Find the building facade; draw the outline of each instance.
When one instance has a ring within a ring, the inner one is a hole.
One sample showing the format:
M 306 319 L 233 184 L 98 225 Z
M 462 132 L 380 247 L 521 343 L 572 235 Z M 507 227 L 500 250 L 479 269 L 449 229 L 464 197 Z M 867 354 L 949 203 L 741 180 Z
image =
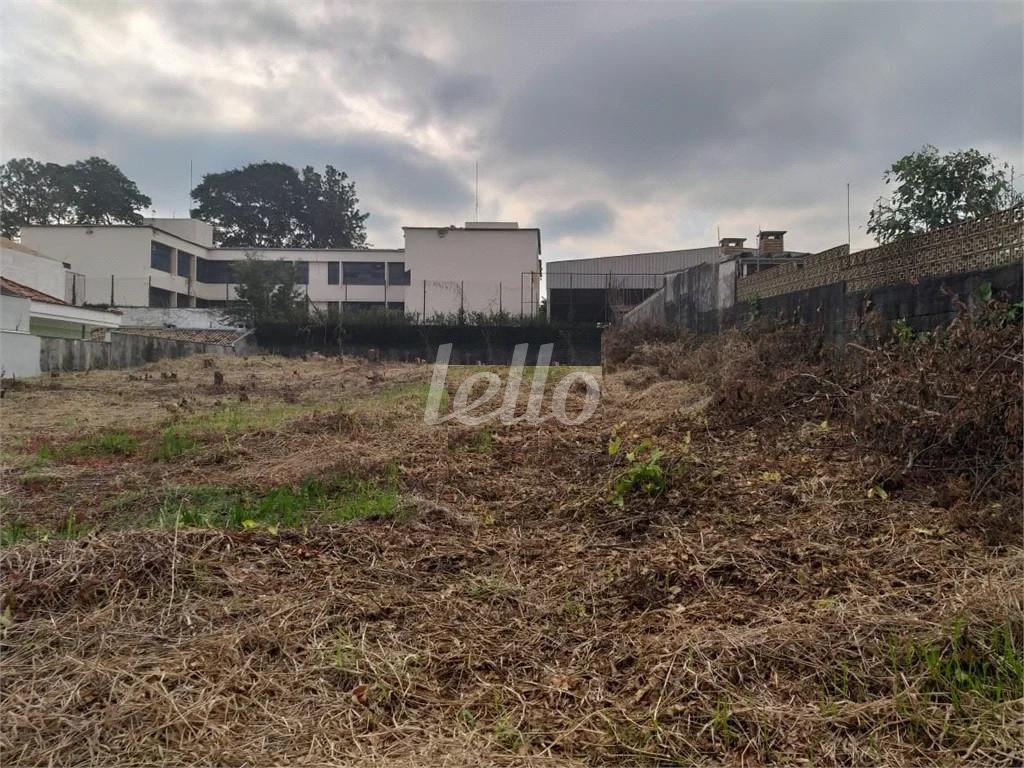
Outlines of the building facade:
M 388 308 L 428 319 L 439 314 L 505 312 L 516 316 L 537 311 L 540 272 L 540 230 L 501 222 L 467 222 L 465 227 L 404 227 L 405 247 L 398 249 L 216 248 L 211 224 L 191 219 L 151 219 L 141 226 L 24 226 L 21 243 L 63 261 L 81 277 L 81 302 L 114 306 L 179 307 L 215 307 L 238 299 L 232 264 L 250 258 L 294 262 L 310 305 L 331 315 L 368 308 Z

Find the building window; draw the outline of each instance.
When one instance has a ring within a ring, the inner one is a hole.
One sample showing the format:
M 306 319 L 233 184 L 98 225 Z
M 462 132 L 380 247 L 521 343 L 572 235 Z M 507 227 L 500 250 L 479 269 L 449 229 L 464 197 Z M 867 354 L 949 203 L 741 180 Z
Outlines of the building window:
M 170 273 L 171 269 L 171 258 L 172 250 L 169 246 L 153 241 L 151 243 L 151 268 Z
M 388 262 L 387 266 L 388 270 L 388 284 L 395 286 L 409 286 L 411 283 L 411 272 L 405 269 L 405 262 Z
M 345 285 L 385 285 L 385 262 L 343 262 L 343 272 Z
M 293 261 L 295 267 L 296 281 L 297 284 L 308 285 L 309 281 L 309 261 Z
M 149 307 L 156 307 L 167 308 L 171 306 L 171 300 L 172 292 L 158 288 L 152 287 L 149 288 Z
M 337 320 L 339 316 L 340 310 L 340 302 L 336 301 L 327 302 L 327 315 L 330 320 Z
M 191 268 L 190 261 L 194 258 L 192 254 L 179 250 L 178 254 L 177 271 L 178 275 L 187 278 L 191 278 Z
M 233 267 L 235 262 L 229 261 L 216 261 L 199 257 L 197 260 L 197 280 L 202 283 L 219 284 L 230 284 L 234 282 Z
M 327 281 L 329 285 L 338 285 L 340 281 L 340 262 L 328 262 L 327 265 L 328 277 Z

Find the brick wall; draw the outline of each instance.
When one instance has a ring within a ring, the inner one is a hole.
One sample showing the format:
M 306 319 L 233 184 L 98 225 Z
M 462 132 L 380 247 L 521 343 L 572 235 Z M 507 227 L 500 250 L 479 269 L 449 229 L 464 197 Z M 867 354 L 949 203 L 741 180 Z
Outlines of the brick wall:
M 780 295 L 845 281 L 850 293 L 896 283 L 913 282 L 922 278 L 982 270 L 1024 260 L 1024 204 L 1005 211 L 892 243 L 850 254 L 845 244 L 807 257 L 802 264 L 787 264 L 737 279 L 736 298 L 738 302 Z

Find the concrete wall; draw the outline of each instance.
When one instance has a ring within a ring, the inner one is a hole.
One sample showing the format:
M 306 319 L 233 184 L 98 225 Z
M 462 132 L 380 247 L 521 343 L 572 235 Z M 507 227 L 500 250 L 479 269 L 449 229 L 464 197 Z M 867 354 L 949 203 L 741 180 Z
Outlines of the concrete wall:
M 30 300 L 18 297 L 4 296 L 0 299 L 0 377 L 27 377 L 39 375 L 39 362 L 40 340 L 29 333 L 30 319 Z
M 0 331 L 0 377 L 5 378 L 15 377 L 22 378 L 40 375 L 40 352 L 41 338 L 30 334 L 5 331 Z
M 67 282 L 65 277 L 66 271 L 60 261 L 42 254 L 28 252 L 29 249 L 4 244 L 0 246 L 0 275 L 14 281 L 56 298 L 65 299 Z
M 42 372 L 55 371 L 78 371 L 96 369 L 118 369 L 131 368 L 169 358 L 180 358 L 195 354 L 214 355 L 234 355 L 237 351 L 231 346 L 185 342 L 114 332 L 109 342 L 51 338 L 42 339 L 39 360 L 39 368 Z
M 121 326 L 126 327 L 171 327 L 183 329 L 228 329 L 238 327 L 233 321 L 226 321 L 219 310 L 207 308 L 166 308 L 128 307 L 121 310 Z
M 896 321 L 905 321 L 916 332 L 935 330 L 956 318 L 958 302 L 971 303 L 977 290 L 984 283 L 990 284 L 994 294 L 1006 294 L 1012 302 L 1022 301 L 1022 268 L 1017 264 L 962 273 L 928 278 L 857 291 L 851 290 L 848 283 L 843 282 L 742 302 L 721 316 L 722 327 L 740 326 L 755 320 L 818 327 L 827 341 L 838 343 L 850 340 L 887 336 Z
M 559 327 L 544 325 L 505 326 L 435 325 L 399 325 L 387 327 L 361 324 L 342 327 L 331 325 L 299 329 L 292 325 L 267 326 L 256 331 L 260 351 L 274 354 L 293 355 L 314 351 L 330 354 L 366 355 L 372 349 L 385 359 L 411 361 L 418 359 L 433 362 L 440 344 L 453 343 L 451 363 L 506 365 L 510 363 L 515 345 L 524 343 L 529 344 L 528 364 L 532 364 L 541 344 L 554 344 L 552 362 L 576 365 L 600 365 L 601 329 L 594 327 Z

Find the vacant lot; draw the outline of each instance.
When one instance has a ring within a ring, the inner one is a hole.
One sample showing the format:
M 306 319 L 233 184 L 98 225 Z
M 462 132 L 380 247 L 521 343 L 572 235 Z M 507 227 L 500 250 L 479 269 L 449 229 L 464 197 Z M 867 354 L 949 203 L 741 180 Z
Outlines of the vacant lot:
M 998 463 L 951 464 L 938 474 L 883 443 L 902 444 L 862 421 L 848 383 L 827 378 L 820 367 L 766 368 L 759 343 L 736 337 L 707 350 L 689 343 L 629 341 L 603 379 L 603 401 L 594 419 L 580 426 L 428 426 L 421 422 L 430 366 L 374 365 L 357 360 L 264 358 L 172 361 L 138 371 L 65 375 L 17 386 L 3 400 L 2 762 L 6 765 L 601 764 L 607 763 L 1012 764 L 1019 762 L 1022 707 L 1020 498 Z M 1019 392 L 1019 345 L 1007 358 Z M 765 394 L 747 379 L 780 383 Z

